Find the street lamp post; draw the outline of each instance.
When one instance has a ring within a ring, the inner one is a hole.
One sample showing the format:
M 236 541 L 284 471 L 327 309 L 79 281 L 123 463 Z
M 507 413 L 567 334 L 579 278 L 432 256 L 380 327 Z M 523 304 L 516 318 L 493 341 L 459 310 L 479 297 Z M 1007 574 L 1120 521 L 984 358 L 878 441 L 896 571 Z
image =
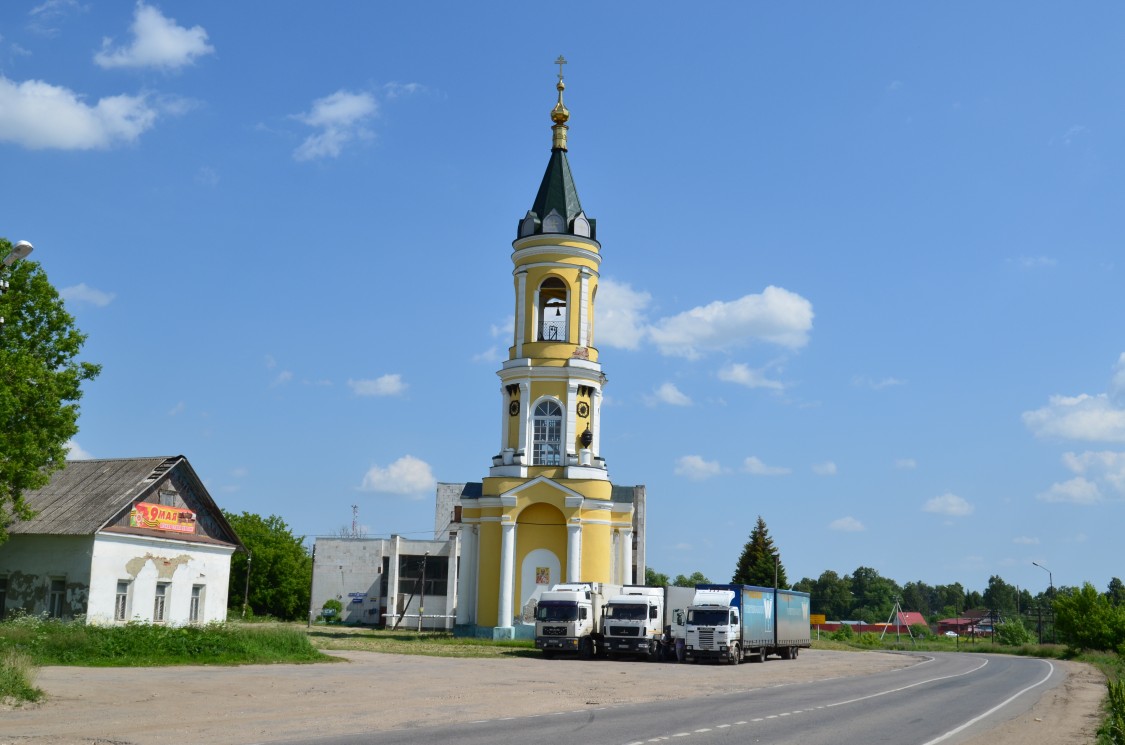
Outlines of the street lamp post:
M 1052 600 L 1054 599 L 1053 576 L 1051 570 L 1044 566 L 1038 563 L 1033 561 L 1032 564 L 1047 572 L 1049 577 L 1049 593 Z M 1039 619 L 1039 643 L 1042 644 L 1042 615 L 1041 604 L 1040 602 Z M 1054 641 L 1054 627 L 1052 622 L 1052 641 Z
M 5 268 L 10 267 L 18 260 L 25 258 L 33 251 L 34 247 L 29 241 L 19 241 L 13 246 L 11 250 L 0 262 Z M 3 295 L 9 287 L 8 281 L 0 277 L 0 295 Z M 0 315 L 0 327 L 3 327 L 4 319 Z

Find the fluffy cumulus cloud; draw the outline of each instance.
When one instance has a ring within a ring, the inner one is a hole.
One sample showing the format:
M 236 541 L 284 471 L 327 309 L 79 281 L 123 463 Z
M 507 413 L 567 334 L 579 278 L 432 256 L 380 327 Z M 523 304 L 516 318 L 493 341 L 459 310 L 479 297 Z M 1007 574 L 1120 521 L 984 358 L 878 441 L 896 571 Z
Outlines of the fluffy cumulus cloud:
M 961 497 L 951 493 L 947 493 L 928 500 L 924 505 L 922 509 L 927 512 L 956 517 L 971 515 L 974 509 L 972 505 Z
M 687 455 L 680 457 L 677 461 L 674 474 L 696 480 L 702 480 L 719 475 L 722 471 L 720 464 L 716 461 L 708 461 L 697 455 Z
M 89 304 L 98 307 L 105 307 L 109 305 L 115 297 L 114 293 L 105 292 L 88 286 L 84 283 L 60 289 L 60 295 L 68 302 Z
M 410 455 L 405 455 L 384 468 L 377 465 L 371 467 L 364 476 L 361 489 L 365 491 L 411 496 L 419 500 L 433 490 L 436 484 L 430 465 L 423 461 Z
M 842 532 L 860 532 L 866 530 L 865 526 L 856 518 L 850 516 L 846 516 L 835 520 L 829 524 L 829 529 Z
M 374 135 L 368 125 L 378 113 L 378 105 L 374 96 L 366 92 L 357 93 L 340 90 L 325 97 L 314 101 L 309 111 L 293 117 L 299 121 L 317 130 L 306 138 L 293 154 L 295 160 L 304 161 L 338 157 L 346 146 L 358 140 L 371 139 Z
M 1075 474 L 1093 479 L 1110 487 L 1121 495 L 1125 496 L 1125 452 L 1105 451 L 1089 451 L 1081 453 L 1068 452 L 1064 454 L 1062 459 L 1065 466 Z
M 208 34 L 200 25 L 189 28 L 178 25 L 174 19 L 166 17 L 156 7 L 137 3 L 131 30 L 133 38 L 129 44 L 115 47 L 113 39 L 104 38 L 102 48 L 94 57 L 95 63 L 104 68 L 135 67 L 151 67 L 167 69 L 177 69 L 194 63 L 198 57 L 213 53 L 214 49 L 208 42 Z
M 1036 435 L 1042 437 L 1057 437 L 1074 440 L 1105 442 L 1125 442 L 1125 352 L 1116 361 L 1107 393 L 1091 394 L 1080 394 L 1076 396 L 1055 395 L 1050 397 L 1047 405 L 1037 410 L 1025 412 L 1022 416 L 1024 424 Z
M 791 473 L 791 469 L 784 467 L 768 465 L 756 456 L 749 456 L 744 460 L 743 467 L 745 471 L 753 475 L 764 476 L 770 476 L 785 475 Z
M 74 150 L 101 149 L 134 142 L 157 121 L 158 109 L 144 96 L 119 95 L 102 98 L 92 105 L 85 102 L 82 96 L 66 88 L 35 80 L 17 83 L 0 75 L 0 141 L 10 142 L 31 149 L 51 149 Z
M 84 460 L 93 459 L 93 455 L 86 451 L 74 440 L 68 440 L 64 445 L 64 447 L 67 451 L 67 458 L 73 460 Z
M 749 388 L 762 388 L 776 390 L 784 390 L 784 383 L 768 378 L 765 369 L 754 369 L 743 363 L 730 363 L 719 370 L 718 376 L 720 380 L 745 386 Z
M 387 374 L 378 378 L 362 380 L 348 380 L 347 384 L 355 395 L 367 397 L 374 396 L 391 396 L 398 395 L 404 392 L 408 386 L 399 374 Z
M 630 285 L 604 277 L 598 284 L 597 295 L 596 341 L 599 345 L 634 350 L 638 349 L 646 334 L 644 315 L 651 301 L 650 293 L 633 290 Z
M 1079 476 L 1066 481 L 1053 484 L 1048 490 L 1037 495 L 1040 501 L 1055 503 L 1066 503 L 1080 505 L 1094 505 L 1104 500 L 1098 484 L 1083 477 Z
M 648 329 L 648 336 L 663 354 L 695 359 L 705 353 L 738 347 L 753 341 L 763 341 L 794 349 L 802 347 L 807 343 L 814 316 L 811 303 L 801 296 L 779 287 L 769 286 L 762 293 L 748 295 L 730 302 L 716 301 L 658 321 Z
M 692 403 L 691 398 L 682 392 L 671 382 L 666 382 L 654 390 L 652 395 L 648 397 L 648 401 L 651 405 L 664 404 L 678 406 L 690 406 Z

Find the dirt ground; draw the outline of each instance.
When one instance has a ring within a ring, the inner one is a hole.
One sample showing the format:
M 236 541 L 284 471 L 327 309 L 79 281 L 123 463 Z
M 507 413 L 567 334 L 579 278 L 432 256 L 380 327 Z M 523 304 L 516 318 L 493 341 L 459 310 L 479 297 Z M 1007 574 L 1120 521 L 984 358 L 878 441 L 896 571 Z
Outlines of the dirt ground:
M 457 659 L 339 651 L 342 663 L 232 667 L 117 668 L 43 668 L 35 683 L 49 694 L 46 702 L 14 708 L 0 706 L 0 745 L 167 745 L 191 742 L 200 745 L 239 744 L 512 716 L 522 716 L 672 698 L 684 689 L 699 695 L 745 691 L 774 685 L 867 674 L 909 666 L 915 659 L 905 655 L 807 650 L 794 661 L 732 667 L 537 659 Z M 1030 712 L 999 727 L 971 745 L 1085 745 L 1093 742 L 1105 688 L 1100 674 L 1089 666 L 1061 661 L 1068 681 L 1048 692 Z

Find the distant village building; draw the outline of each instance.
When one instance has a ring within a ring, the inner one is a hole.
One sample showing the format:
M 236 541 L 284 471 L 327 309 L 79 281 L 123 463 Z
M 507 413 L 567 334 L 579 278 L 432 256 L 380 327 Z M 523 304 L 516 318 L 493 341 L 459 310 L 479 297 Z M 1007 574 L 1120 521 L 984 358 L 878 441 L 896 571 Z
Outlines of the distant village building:
M 184 456 L 70 461 L 41 489 L 23 495 L 36 517 L 11 524 L 9 540 L 0 545 L 0 617 L 17 609 L 64 620 L 82 616 L 91 624 L 122 624 L 133 621 L 182 625 L 223 621 L 226 617 L 231 554 L 244 547 Z

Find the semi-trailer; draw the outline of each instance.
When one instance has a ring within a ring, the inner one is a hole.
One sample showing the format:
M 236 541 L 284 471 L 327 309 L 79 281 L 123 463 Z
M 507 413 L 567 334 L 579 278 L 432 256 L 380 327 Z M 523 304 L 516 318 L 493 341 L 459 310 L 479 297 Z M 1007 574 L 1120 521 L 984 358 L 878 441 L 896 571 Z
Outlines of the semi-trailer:
M 775 654 L 785 659 L 796 659 L 800 649 L 811 646 L 810 607 L 810 594 L 790 590 L 734 584 L 701 584 L 696 586 L 693 601 L 687 609 L 684 628 L 686 661 L 717 659 L 736 664 L 746 659 L 763 663 L 769 655 Z

